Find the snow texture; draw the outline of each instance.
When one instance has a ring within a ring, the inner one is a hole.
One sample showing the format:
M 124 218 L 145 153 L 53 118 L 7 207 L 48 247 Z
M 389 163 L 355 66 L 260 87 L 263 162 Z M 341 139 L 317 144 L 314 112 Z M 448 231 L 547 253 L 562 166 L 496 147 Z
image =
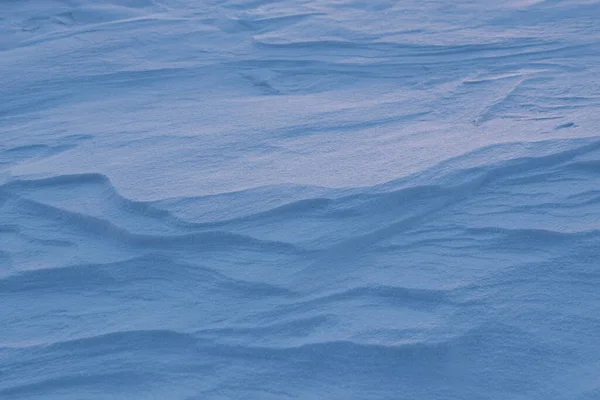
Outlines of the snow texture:
M 0 399 L 403 399 L 600 400 L 600 1 L 585 0 L 201 0 L 1 0 L 0 11 Z

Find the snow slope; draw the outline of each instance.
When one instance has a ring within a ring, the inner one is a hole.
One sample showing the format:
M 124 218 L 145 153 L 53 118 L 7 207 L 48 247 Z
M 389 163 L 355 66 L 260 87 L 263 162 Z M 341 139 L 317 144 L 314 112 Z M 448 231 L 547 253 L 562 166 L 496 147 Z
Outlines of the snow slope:
M 0 6 L 0 399 L 600 399 L 600 2 L 588 0 L 493 1 L 393 0 L 2 0 Z

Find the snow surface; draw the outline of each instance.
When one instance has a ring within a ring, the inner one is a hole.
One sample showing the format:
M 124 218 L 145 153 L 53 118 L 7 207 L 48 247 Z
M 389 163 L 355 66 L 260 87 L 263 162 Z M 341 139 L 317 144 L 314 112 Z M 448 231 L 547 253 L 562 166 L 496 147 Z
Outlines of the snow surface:
M 0 399 L 600 399 L 600 2 L 588 0 L 403 0 L 2 0 L 0 8 Z

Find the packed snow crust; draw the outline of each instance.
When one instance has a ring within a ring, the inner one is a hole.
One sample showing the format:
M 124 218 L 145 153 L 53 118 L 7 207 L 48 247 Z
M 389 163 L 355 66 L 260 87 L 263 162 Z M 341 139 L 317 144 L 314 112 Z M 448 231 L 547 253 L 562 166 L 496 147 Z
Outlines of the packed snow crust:
M 46 399 L 403 399 L 600 400 L 600 2 L 588 0 L 456 1 L 431 0 L 0 0 L 0 399 Z

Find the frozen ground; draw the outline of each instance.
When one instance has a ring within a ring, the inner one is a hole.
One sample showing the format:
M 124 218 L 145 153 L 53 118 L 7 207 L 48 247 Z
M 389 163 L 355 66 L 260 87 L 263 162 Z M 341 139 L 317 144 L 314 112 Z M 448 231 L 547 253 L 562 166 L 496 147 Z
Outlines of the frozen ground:
M 514 1 L 270 0 L 2 0 L 0 4 L 0 399 L 495 399 L 600 400 L 600 2 L 579 0 Z

